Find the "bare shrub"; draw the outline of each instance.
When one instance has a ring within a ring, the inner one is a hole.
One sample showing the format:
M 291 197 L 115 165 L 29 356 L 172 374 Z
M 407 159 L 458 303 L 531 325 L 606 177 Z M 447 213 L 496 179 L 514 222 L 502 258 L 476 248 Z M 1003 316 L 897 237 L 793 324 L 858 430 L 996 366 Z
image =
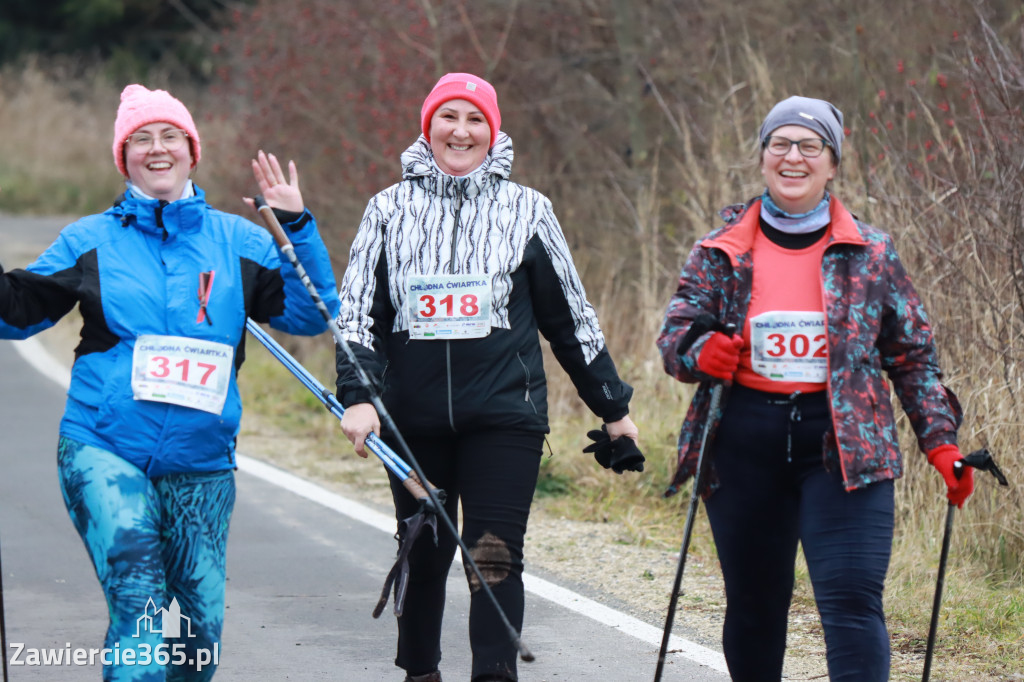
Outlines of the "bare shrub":
M 1022 64 L 1014 2 L 950 0 L 928 7 L 872 0 L 852 4 L 838 0 L 746 0 L 740 8 L 674 0 L 555 0 L 551 2 L 437 2 L 433 0 L 357 0 L 343 5 L 327 0 L 301 0 L 286 4 L 262 0 L 223 35 L 219 90 L 223 116 L 248 138 L 298 158 L 310 202 L 320 217 L 340 268 L 368 195 L 398 179 L 398 155 L 417 136 L 419 107 L 431 84 L 447 70 L 480 72 L 497 86 L 504 127 L 516 143 L 515 178 L 550 195 L 623 373 L 637 388 L 639 418 L 653 422 L 658 456 L 671 457 L 674 431 L 689 393 L 662 375 L 652 340 L 682 260 L 698 237 L 719 224 L 718 209 L 754 196 L 764 189 L 756 163 L 756 131 L 772 103 L 792 93 L 829 99 L 844 110 L 849 135 L 835 191 L 858 216 L 892 233 L 932 316 L 948 378 L 968 409 L 961 439 L 965 449 L 987 444 L 1011 466 L 1020 464 L 1009 445 L 1022 437 L 1017 418 L 1022 297 L 1019 72 Z M 975 506 L 996 520 L 966 542 L 991 566 L 1020 551 L 1021 504 L 987 496 L 989 481 L 984 481 Z M 925 464 L 905 423 L 902 432 L 910 474 L 901 485 L 901 518 L 926 525 L 914 512 L 941 499 L 941 480 Z M 582 410 L 565 378 L 552 371 L 551 402 L 555 418 L 581 418 Z
M 479 25 L 469 23 L 465 6 L 410 0 L 362 0 L 340 3 L 330 0 L 298 0 L 292 4 L 263 0 L 250 9 L 236 10 L 236 28 L 226 32 L 216 51 L 224 57 L 215 90 L 223 100 L 222 116 L 231 120 L 248 139 L 296 158 L 304 179 L 304 193 L 338 252 L 350 242 L 369 196 L 400 179 L 399 155 L 419 135 L 419 112 L 423 99 L 439 77 L 448 71 L 467 70 L 489 77 L 503 52 L 504 17 L 514 11 L 516 3 L 478 2 L 477 14 L 494 18 Z
M 900 247 L 931 313 L 949 383 L 958 391 L 966 413 L 960 439 L 963 450 L 988 446 L 1005 469 L 1018 472 L 1024 463 L 1018 445 L 1024 435 L 1019 417 L 1024 383 L 1020 368 L 1024 353 L 1024 147 L 1024 67 L 1019 20 L 1009 25 L 1018 31 L 995 28 L 991 14 L 979 8 L 963 20 L 970 30 L 956 36 L 945 54 L 933 56 L 925 71 L 913 77 L 920 64 L 900 63 L 902 81 L 884 89 L 869 117 L 875 162 L 868 173 L 868 187 L 879 212 L 899 228 Z M 972 503 L 984 521 L 972 528 L 970 551 L 1002 576 L 1019 581 L 1022 570 L 1024 499 L 1019 488 L 994 490 L 994 480 L 985 474 L 978 477 L 978 493 Z M 912 486 L 907 508 L 926 505 L 940 482 L 920 476 L 929 483 Z
M 94 69 L 81 71 L 64 62 L 45 66 L 33 58 L 24 63 L 6 67 L 0 73 L 0 148 L 0 204 L 11 210 L 33 210 L 67 212 L 91 212 L 109 203 L 118 191 L 120 175 L 114 166 L 110 146 L 119 92 Z
M 261 0 L 233 11 L 209 60 L 216 81 L 207 89 L 155 74 L 145 85 L 168 88 L 191 107 L 203 136 L 204 159 L 195 176 L 215 206 L 244 212 L 238 198 L 253 191 L 249 160 L 260 147 L 298 161 L 305 197 L 318 216 L 339 272 L 368 196 L 399 179 L 399 153 L 418 136 L 421 99 L 445 71 L 475 71 L 493 82 L 517 154 L 513 177 L 550 195 L 623 375 L 638 388 L 634 412 L 650 439 L 644 445 L 667 474 L 688 389 L 662 375 L 653 342 L 681 262 L 696 240 L 719 223 L 717 210 L 762 192 L 756 160 L 756 131 L 771 104 L 797 93 L 832 100 L 845 112 L 849 136 L 834 191 L 858 216 L 892 233 L 931 315 L 949 380 L 968 412 L 960 437 L 965 449 L 988 445 L 1009 473 L 1021 469 L 1020 437 L 1024 222 L 1021 17 L 1015 0 L 948 0 L 927 6 L 883 0 L 750 0 L 721 6 L 688 0 L 439 1 L 435 0 Z M 122 185 L 109 156 L 110 133 L 120 88 L 89 67 L 30 63 L 0 71 L 0 206 L 88 213 L 105 208 Z M 976 528 L 963 536 L 964 548 L 982 567 L 1019 581 L 1024 514 L 1018 488 L 1006 494 L 981 479 L 971 512 Z M 934 529 L 935 505 L 943 500 L 941 482 L 918 454 L 907 424 L 900 424 L 909 474 L 900 486 L 900 518 L 912 528 Z M 551 402 L 555 420 L 584 419 L 573 388 L 553 370 Z

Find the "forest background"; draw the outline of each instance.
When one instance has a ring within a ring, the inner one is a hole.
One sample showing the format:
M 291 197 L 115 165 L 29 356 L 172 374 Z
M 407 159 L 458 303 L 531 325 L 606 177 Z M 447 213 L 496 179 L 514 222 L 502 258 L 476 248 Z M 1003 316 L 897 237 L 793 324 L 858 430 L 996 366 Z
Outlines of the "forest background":
M 667 502 L 661 496 L 675 466 L 675 437 L 691 391 L 664 375 L 653 343 L 682 262 L 697 238 L 719 224 L 718 209 L 761 194 L 755 135 L 770 105 L 793 93 L 831 100 L 845 113 L 846 145 L 834 192 L 859 217 L 891 233 L 930 313 L 947 379 L 966 409 L 959 441 L 964 452 L 987 446 L 1012 482 L 1002 489 L 986 474 L 977 476 L 977 492 L 956 522 L 939 645 L 993 679 L 1024 679 L 1024 496 L 1021 491 L 1024 380 L 1024 20 L 1020 1 L 761 0 L 709 4 L 692 0 L 132 0 L 4 0 L 0 16 L 0 212 L 80 215 L 104 210 L 123 185 L 109 157 L 112 124 L 121 88 L 131 81 L 168 89 L 192 109 L 202 136 L 203 159 L 194 176 L 214 206 L 244 213 L 240 197 L 253 192 L 249 159 L 261 148 L 298 163 L 305 200 L 317 216 L 340 278 L 366 200 L 399 178 L 399 154 L 417 137 L 420 102 L 438 77 L 449 71 L 473 71 L 496 85 L 505 129 L 515 143 L 514 179 L 550 196 L 623 376 L 637 388 L 633 409 L 650 465 L 636 477 L 594 476 L 594 463 L 579 451 L 591 421 L 560 372 L 550 371 L 554 456 L 545 458 L 537 502 L 569 518 L 625 523 L 629 542 L 669 549 L 677 545 L 689 490 Z M 897 538 L 887 597 L 895 648 L 921 651 L 945 515 L 942 480 L 926 463 L 904 418 L 899 422 L 907 472 L 898 489 Z M 258 386 L 249 386 L 251 404 L 295 430 L 312 429 L 310 398 L 268 364 Z M 323 378 L 331 376 L 331 352 L 321 340 L 286 343 Z M 316 457 L 337 457 L 338 431 L 316 423 L 323 433 Z M 707 532 L 697 533 L 693 553 L 715 556 Z M 811 600 L 803 574 L 798 600 Z

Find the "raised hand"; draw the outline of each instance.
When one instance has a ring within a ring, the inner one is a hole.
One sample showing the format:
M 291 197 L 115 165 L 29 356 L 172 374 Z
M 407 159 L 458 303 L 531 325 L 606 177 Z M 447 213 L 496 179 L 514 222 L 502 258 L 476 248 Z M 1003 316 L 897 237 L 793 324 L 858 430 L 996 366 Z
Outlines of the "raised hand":
M 260 192 L 270 207 L 278 209 L 300 213 L 304 210 L 304 204 L 299 186 L 299 179 L 296 165 L 293 161 L 289 161 L 287 179 L 278 160 L 274 154 L 267 154 L 262 149 L 252 161 L 253 173 L 259 187 Z M 247 204 L 254 207 L 254 201 L 250 198 L 244 198 Z

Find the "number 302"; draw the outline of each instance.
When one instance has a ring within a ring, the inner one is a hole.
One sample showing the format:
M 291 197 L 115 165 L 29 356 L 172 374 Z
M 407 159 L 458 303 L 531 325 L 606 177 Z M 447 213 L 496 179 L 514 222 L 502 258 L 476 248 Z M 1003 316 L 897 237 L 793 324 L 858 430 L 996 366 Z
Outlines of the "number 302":
M 779 357 L 788 356 L 800 358 L 807 357 L 810 353 L 812 358 L 827 358 L 827 351 L 826 336 L 822 334 L 814 336 L 812 340 L 803 334 L 794 334 L 788 337 L 783 334 L 769 334 L 766 338 L 768 343 L 765 352 L 769 357 Z M 812 343 L 814 346 L 812 354 Z

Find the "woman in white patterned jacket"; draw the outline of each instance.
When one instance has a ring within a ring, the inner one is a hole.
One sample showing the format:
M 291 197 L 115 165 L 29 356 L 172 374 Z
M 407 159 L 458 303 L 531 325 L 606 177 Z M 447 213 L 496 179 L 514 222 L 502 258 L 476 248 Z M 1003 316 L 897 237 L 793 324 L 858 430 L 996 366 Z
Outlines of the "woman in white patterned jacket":
M 380 381 L 383 402 L 431 482 L 447 492 L 447 510 L 454 519 L 461 498 L 464 540 L 512 625 L 520 631 L 523 619 L 523 541 L 548 422 L 545 379 L 538 331 L 543 334 L 589 409 L 604 421 L 611 447 L 594 455 L 617 472 L 642 469 L 643 458 L 636 446 L 638 431 L 627 413 L 632 387 L 620 380 L 548 199 L 536 191 L 509 181 L 513 153 L 511 139 L 500 131 L 500 114 L 493 86 L 472 74 L 451 73 L 438 80 L 420 111 L 423 135 L 402 155 L 403 180 L 371 198 L 356 236 L 341 287 L 340 327 L 368 374 Z M 437 547 L 431 537 L 417 541 L 410 556 L 410 582 L 400 618 L 396 664 L 407 672 L 406 682 L 439 682 L 440 638 L 447 576 L 457 542 L 443 532 Z M 472 680 L 516 680 L 516 649 L 493 607 L 471 579 L 470 640 L 473 655 Z M 338 397 L 346 409 L 341 428 L 363 457 L 365 437 L 381 431 L 378 415 L 345 355 L 338 353 Z M 411 495 L 391 477 L 397 520 L 412 516 L 418 505 Z

